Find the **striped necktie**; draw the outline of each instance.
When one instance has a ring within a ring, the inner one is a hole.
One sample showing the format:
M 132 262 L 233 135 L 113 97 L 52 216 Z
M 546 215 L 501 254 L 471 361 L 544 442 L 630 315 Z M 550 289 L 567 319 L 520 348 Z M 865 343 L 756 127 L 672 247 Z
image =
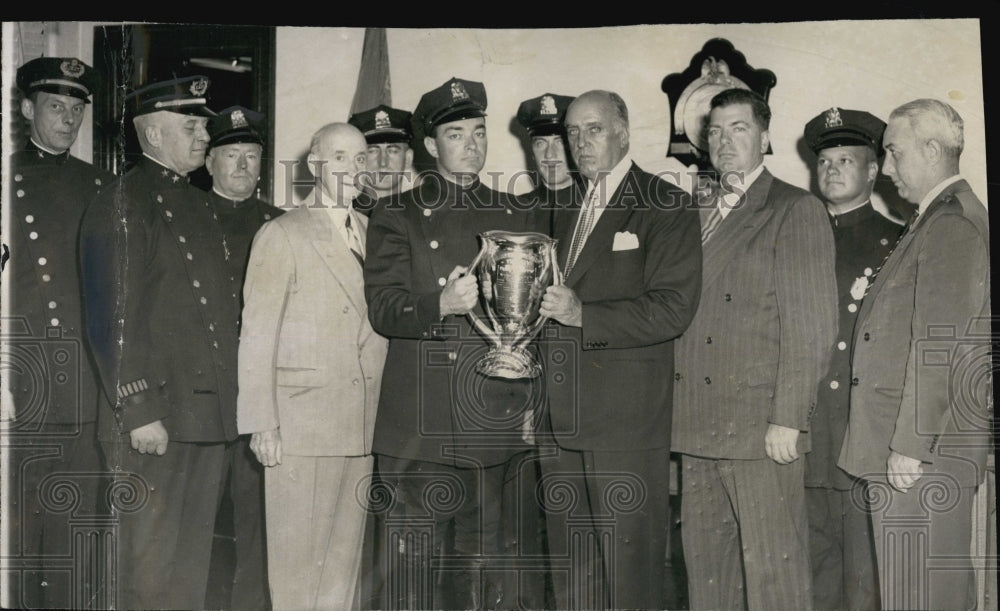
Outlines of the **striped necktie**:
M 586 200 L 580 212 L 572 239 L 570 243 L 570 249 L 564 271 L 564 278 L 567 278 L 576 262 L 586 240 L 592 228 L 595 212 L 595 205 L 598 193 L 598 187 L 595 185 L 590 196 Z
M 717 197 L 713 202 L 712 208 L 702 228 L 701 237 L 702 244 L 705 244 L 708 240 L 717 230 L 723 220 L 720 209 L 720 198 Z
M 360 240 L 354 227 L 353 227 L 351 214 L 348 212 L 345 222 L 345 227 L 348 237 L 348 244 L 351 251 L 361 266 L 364 267 L 364 250 L 361 244 Z

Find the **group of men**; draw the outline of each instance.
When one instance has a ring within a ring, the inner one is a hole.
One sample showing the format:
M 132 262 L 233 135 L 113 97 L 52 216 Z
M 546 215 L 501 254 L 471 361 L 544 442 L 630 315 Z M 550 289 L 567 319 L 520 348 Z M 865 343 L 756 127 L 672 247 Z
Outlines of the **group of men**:
M 68 554 L 65 515 L 43 502 L 51 474 L 83 483 L 89 512 L 116 518 L 114 574 L 108 599 L 118 608 L 203 608 L 220 496 L 229 486 L 236 524 L 235 608 L 340 609 L 362 607 L 361 575 L 372 575 L 384 608 L 667 608 L 677 600 L 668 575 L 671 451 L 680 455 L 683 547 L 690 604 L 695 609 L 967 608 L 972 601 L 971 502 L 990 448 L 989 396 L 975 369 L 990 349 L 987 212 L 958 174 L 963 122 L 950 105 L 917 99 L 892 111 L 887 125 L 867 112 L 832 107 L 805 125 L 805 142 L 815 153 L 819 198 L 776 178 L 764 167 L 772 112 L 761 95 L 737 87 L 714 96 L 706 122 L 708 155 L 718 180 L 710 193 L 695 196 L 641 169 L 629 155 L 629 115 L 624 99 L 610 91 L 592 90 L 575 97 L 548 93 L 522 102 L 517 112 L 536 164 L 537 188 L 519 197 L 492 189 L 479 180 L 488 149 L 485 86 L 455 77 L 423 95 L 412 113 L 381 105 L 315 131 L 307 159 L 317 185 L 301 206 L 284 212 L 253 197 L 263 157 L 265 118 L 247 107 L 208 110 L 208 78 L 195 76 L 146 85 L 125 98 L 144 156 L 118 179 L 68 156 L 94 85 L 92 68 L 70 57 L 27 62 L 17 73 L 32 142 L 13 159 L 12 275 L 16 280 L 14 308 L 30 332 L 75 341 L 79 382 L 65 398 L 51 380 L 40 415 L 35 393 L 15 375 L 8 384 L 29 441 L 58 455 L 18 472 L 22 545 L 44 559 Z M 545 289 L 538 312 L 549 320 L 530 349 L 542 376 L 516 379 L 483 376 L 475 366 L 491 345 L 469 321 L 492 289 L 469 267 L 491 229 L 554 236 L 561 281 Z M 22 580 L 25 606 L 87 606 L 72 587 L 44 562 Z M 870 202 L 884 148 L 883 171 L 916 209 L 905 225 L 876 211 Z M 130 504 L 111 494 L 106 508 L 94 472 L 133 486 Z M 366 523 L 378 516 L 376 567 L 365 562 Z M 214 181 L 211 194 L 189 186 L 186 175 L 205 164 Z M 416 142 L 432 157 L 434 168 L 411 181 Z

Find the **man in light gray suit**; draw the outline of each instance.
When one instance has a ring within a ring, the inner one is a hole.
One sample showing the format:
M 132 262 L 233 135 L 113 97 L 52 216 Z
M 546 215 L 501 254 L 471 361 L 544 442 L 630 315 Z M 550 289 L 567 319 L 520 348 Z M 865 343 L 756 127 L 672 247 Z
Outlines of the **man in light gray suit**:
M 837 325 L 833 235 L 824 205 L 810 193 L 774 178 L 762 164 L 769 145 L 770 110 L 761 96 L 746 89 L 729 89 L 712 98 L 708 134 L 711 160 L 721 179 L 722 191 L 703 206 L 702 237 L 704 258 L 701 297 L 695 319 L 676 345 L 672 451 L 682 453 L 682 535 L 692 609 L 805 609 L 811 607 L 810 578 L 802 453 L 808 451 L 808 430 L 821 376 L 825 373 Z
M 887 154 L 882 171 L 892 179 L 902 197 L 918 207 L 897 245 L 873 279 L 860 309 L 854 333 L 850 418 L 838 465 L 850 474 L 868 481 L 882 604 L 885 609 L 967 609 L 975 606 L 970 552 L 972 501 L 976 487 L 983 481 L 990 442 L 990 320 L 989 237 L 986 210 L 959 173 L 959 159 L 963 146 L 963 120 L 950 105 L 931 99 L 919 99 L 893 110 L 882 141 Z
M 366 142 L 360 130 L 343 122 L 323 126 L 314 136 L 308 159 L 319 185 L 305 204 L 265 224 L 253 241 L 244 291 L 243 323 L 239 349 L 239 390 L 237 420 L 240 433 L 252 433 L 251 448 L 264 466 L 269 579 L 274 609 L 354 609 L 362 552 L 368 482 L 373 466 L 371 446 L 387 342 L 370 327 L 363 289 L 362 266 L 367 220 L 350 206 L 357 191 L 354 178 L 365 165 Z

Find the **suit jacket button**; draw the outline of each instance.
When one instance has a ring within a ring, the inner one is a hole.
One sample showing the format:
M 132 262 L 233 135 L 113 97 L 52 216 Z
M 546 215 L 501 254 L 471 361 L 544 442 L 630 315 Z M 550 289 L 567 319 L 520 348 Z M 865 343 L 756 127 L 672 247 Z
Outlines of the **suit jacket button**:
M 854 377 L 851 381 L 851 385 L 854 386 L 858 386 L 859 384 L 859 379 L 856 377 Z
M 712 344 L 712 339 L 709 335 L 706 340 L 706 344 Z
M 707 384 L 711 384 L 711 380 L 710 377 L 705 377 L 705 383 Z
M 865 341 L 869 341 L 870 339 L 870 333 L 866 332 L 865 332 L 863 336 L 863 337 Z
M 729 294 L 727 293 L 724 298 L 726 302 L 727 301 L 728 302 L 732 300 L 731 294 Z
M 681 381 L 682 376 L 679 372 L 676 372 L 674 378 L 679 381 L 680 379 Z
M 344 306 L 342 310 L 343 313 L 347 314 L 350 310 L 349 306 Z
M 439 286 L 445 286 L 447 281 L 445 277 L 440 277 L 439 276 L 438 281 Z
M 359 384 L 359 380 L 357 378 L 353 378 L 351 383 L 356 386 Z

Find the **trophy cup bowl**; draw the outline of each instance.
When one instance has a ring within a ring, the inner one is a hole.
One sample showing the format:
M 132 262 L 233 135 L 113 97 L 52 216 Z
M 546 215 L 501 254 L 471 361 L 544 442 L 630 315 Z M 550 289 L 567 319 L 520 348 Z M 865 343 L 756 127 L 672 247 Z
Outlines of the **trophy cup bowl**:
M 471 310 L 468 315 L 476 329 L 494 345 L 476 364 L 476 370 L 486 376 L 513 379 L 539 377 L 542 367 L 526 348 L 544 324 L 547 318 L 539 314 L 541 299 L 548 286 L 562 282 L 555 253 L 557 240 L 540 233 L 526 232 L 487 231 L 481 234 L 481 250 L 469 266 L 470 272 L 476 274 L 483 291 L 482 300 L 483 310 L 489 320 L 489 326 Z

